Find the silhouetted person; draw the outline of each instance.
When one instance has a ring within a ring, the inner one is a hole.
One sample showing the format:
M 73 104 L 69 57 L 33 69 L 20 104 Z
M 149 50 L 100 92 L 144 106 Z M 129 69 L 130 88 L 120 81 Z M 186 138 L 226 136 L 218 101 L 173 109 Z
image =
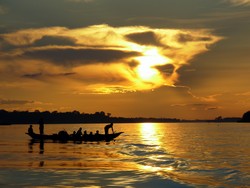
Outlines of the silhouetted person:
M 29 128 L 28 127 L 28 132 L 30 135 L 34 134 L 33 130 L 33 126 L 31 124 Z
M 83 135 L 86 136 L 87 135 L 87 131 L 85 130 Z
M 114 135 L 113 124 L 114 123 L 111 123 L 109 124 L 104 127 L 105 135 L 108 135 L 109 129 L 111 129 Z
M 93 141 L 93 132 L 90 132 L 88 136 L 89 140 L 92 141 Z
M 88 136 L 87 131 L 85 129 L 84 132 L 82 136 L 83 140 L 87 140 Z
M 95 134 L 95 135 L 99 135 L 99 131 L 97 130 Z
M 44 123 L 42 117 L 39 121 L 39 127 L 40 135 L 43 135 L 44 133 Z
M 76 133 L 76 137 L 79 138 L 82 136 L 82 128 L 79 128 L 77 132 Z

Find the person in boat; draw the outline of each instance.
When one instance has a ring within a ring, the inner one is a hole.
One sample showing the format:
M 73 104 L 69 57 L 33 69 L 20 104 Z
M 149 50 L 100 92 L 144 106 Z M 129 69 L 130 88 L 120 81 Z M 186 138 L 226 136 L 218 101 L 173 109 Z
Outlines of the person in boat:
M 91 142 L 93 139 L 93 132 L 90 132 L 88 136 L 88 138 Z
M 69 135 L 66 130 L 62 130 L 58 132 L 59 141 L 60 140 L 68 140 L 69 139 Z
M 97 130 L 95 134 L 97 137 L 99 134 L 99 130 Z
M 39 127 L 40 135 L 43 135 L 44 133 L 44 123 L 42 117 L 39 121 Z
M 82 135 L 82 128 L 79 128 L 75 135 L 77 138 L 81 137 Z
M 30 135 L 34 134 L 33 130 L 33 126 L 31 124 L 29 128 L 28 127 L 28 132 Z
M 83 136 L 87 136 L 87 131 L 85 129 Z
M 105 135 L 105 136 L 108 135 L 109 129 L 111 129 L 114 135 L 113 124 L 114 123 L 111 123 L 109 124 L 104 127 Z
M 88 136 L 87 131 L 85 129 L 82 137 L 83 137 L 83 140 L 86 140 Z

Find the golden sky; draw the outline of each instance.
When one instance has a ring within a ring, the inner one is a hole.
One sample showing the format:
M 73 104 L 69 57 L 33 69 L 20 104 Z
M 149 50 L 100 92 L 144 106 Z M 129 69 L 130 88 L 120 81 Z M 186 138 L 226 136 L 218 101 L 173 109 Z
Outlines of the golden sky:
M 34 4 L 33 0 L 18 1 L 8 0 L 0 2 L 0 108 L 8 110 L 47 110 L 68 111 L 77 110 L 87 113 L 99 111 L 110 112 L 112 116 L 135 117 L 162 117 L 195 119 L 240 116 L 250 108 L 249 98 L 250 88 L 248 81 L 250 77 L 250 36 L 250 0 L 222 0 L 202 2 L 197 0 L 184 1 L 164 0 L 145 1 L 97 0 L 68 0 L 38 1 Z

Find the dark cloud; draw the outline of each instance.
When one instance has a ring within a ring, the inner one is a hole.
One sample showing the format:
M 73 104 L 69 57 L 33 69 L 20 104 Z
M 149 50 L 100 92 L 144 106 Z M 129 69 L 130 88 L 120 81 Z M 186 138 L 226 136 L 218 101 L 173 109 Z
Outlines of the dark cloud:
M 42 75 L 41 71 L 40 73 L 36 73 L 26 74 L 22 75 L 22 77 L 31 78 L 36 78 L 42 76 Z
M 109 63 L 117 61 L 126 58 L 141 55 L 137 52 L 128 52 L 119 50 L 97 49 L 86 49 L 64 48 L 48 48 L 46 49 L 42 49 L 30 51 L 25 52 L 22 56 L 22 57 L 34 59 L 46 60 L 58 65 L 69 66 L 77 66 L 81 64 L 100 63 Z
M 200 107 L 201 108 L 209 106 L 207 105 L 209 104 L 199 103 L 195 103 L 191 104 L 174 104 L 170 106 L 184 107 Z
M 41 72 L 37 73 L 34 73 L 21 75 L 23 76 L 21 77 L 32 78 L 34 79 L 39 78 L 43 76 L 49 76 L 53 77 L 62 76 L 68 76 L 76 74 L 75 72 L 57 73 L 59 74 L 47 74 Z
M 218 110 L 218 107 L 209 107 L 205 109 L 210 111 L 211 109 L 211 111 L 214 110 Z
M 16 104 L 20 105 L 34 103 L 34 101 L 22 100 L 18 100 L 4 99 L 0 99 L 0 104 L 5 105 L 16 105 Z
M 190 42 L 201 41 L 208 42 L 213 40 L 212 38 L 208 37 L 197 37 L 192 35 L 186 34 L 181 33 L 183 34 L 178 34 L 177 37 L 178 42 L 183 43 Z
M 191 104 L 174 104 L 170 106 L 177 107 L 184 107 L 191 108 L 193 110 L 201 110 L 210 111 L 214 111 L 219 109 L 219 107 L 208 105 L 210 104 L 202 103 L 195 103 Z
M 197 107 L 205 107 L 209 104 L 199 103 L 193 103 L 195 104 L 190 104 L 190 106 Z
M 168 65 L 155 66 L 156 70 L 157 69 L 162 73 L 166 75 L 172 75 L 174 71 L 174 67 L 175 69 L 174 65 L 170 64 L 166 64 Z
M 68 72 L 64 73 L 56 74 L 59 76 L 68 76 L 76 74 L 75 72 Z
M 52 36 L 44 36 L 43 38 L 37 41 L 32 45 L 37 46 L 46 46 L 50 45 L 67 46 L 75 46 L 75 39 L 68 37 Z
M 139 44 L 144 45 L 149 45 L 160 46 L 162 45 L 159 41 L 157 37 L 154 32 L 149 31 L 147 32 L 135 33 L 127 35 L 126 37 L 130 40 Z
M 16 46 L 9 44 L 11 43 L 6 42 L 4 38 L 0 36 L 0 50 L 3 52 L 7 52 L 11 50 L 16 49 Z

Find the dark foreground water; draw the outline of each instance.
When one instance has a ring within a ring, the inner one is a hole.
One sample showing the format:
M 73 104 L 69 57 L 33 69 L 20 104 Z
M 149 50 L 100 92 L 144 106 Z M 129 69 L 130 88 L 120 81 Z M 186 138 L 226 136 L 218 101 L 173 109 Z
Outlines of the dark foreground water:
M 145 123 L 141 124 L 114 124 L 115 131 L 124 131 L 124 134 L 118 137 L 115 142 L 106 143 L 102 142 L 98 143 L 55 143 L 51 142 L 39 143 L 32 143 L 25 133 L 29 125 L 22 125 L 0 126 L 0 187 L 76 187 L 99 188 L 109 187 L 126 188 L 149 188 L 216 187 L 243 188 L 250 187 L 250 124 L 240 124 L 234 123 L 230 124 L 200 123 L 156 123 Z M 73 124 L 71 125 L 45 125 L 45 133 L 55 133 L 60 130 L 65 129 L 70 133 L 81 127 L 85 130 L 96 132 L 97 128 L 102 134 L 104 124 L 91 124 L 85 125 Z M 34 125 L 34 130 L 38 133 L 38 125 Z

